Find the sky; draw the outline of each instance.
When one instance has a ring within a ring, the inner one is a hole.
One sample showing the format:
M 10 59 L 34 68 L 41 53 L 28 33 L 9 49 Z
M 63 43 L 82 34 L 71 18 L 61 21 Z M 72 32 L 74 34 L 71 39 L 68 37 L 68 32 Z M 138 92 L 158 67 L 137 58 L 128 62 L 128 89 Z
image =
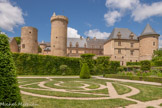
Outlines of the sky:
M 34 27 L 38 29 L 38 40 L 40 43 L 43 39 L 46 42 L 50 42 L 51 24 L 50 19 L 54 12 L 58 15 L 63 15 L 69 18 L 68 30 L 68 37 L 78 38 L 82 36 L 86 38 L 87 36 L 92 38 L 95 37 L 102 39 L 107 39 L 114 28 L 128 28 L 137 35 L 140 36 L 140 35 L 148 22 L 152 27 L 158 34 L 162 35 L 162 0 L 0 0 L 0 30 L 6 33 L 10 37 L 17 37 L 21 36 L 21 27 L 26 26 L 30 26 Z M 162 36 L 160 36 L 159 47 L 162 47 Z

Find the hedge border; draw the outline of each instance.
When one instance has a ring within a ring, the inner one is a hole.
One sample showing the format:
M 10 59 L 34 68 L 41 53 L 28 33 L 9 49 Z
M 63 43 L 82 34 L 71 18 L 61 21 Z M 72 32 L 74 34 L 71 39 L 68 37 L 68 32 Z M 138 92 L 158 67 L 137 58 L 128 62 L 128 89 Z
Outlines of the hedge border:
M 122 75 L 111 74 L 107 74 L 103 77 L 108 78 L 113 78 L 124 79 L 135 80 L 142 81 L 155 82 L 162 83 L 162 77 L 148 77 L 144 76 L 146 77 L 142 76 L 136 76 Z

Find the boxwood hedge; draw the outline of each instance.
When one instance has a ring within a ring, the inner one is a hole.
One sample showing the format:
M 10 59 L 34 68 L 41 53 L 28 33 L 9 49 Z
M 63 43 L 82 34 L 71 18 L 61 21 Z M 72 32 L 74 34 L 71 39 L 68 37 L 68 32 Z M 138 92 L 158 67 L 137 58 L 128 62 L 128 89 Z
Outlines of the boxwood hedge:
M 16 72 L 20 75 L 61 75 L 63 74 L 60 68 L 61 65 L 65 65 L 71 70 L 70 75 L 79 75 L 80 71 L 80 58 L 61 57 L 52 56 L 46 55 L 30 54 L 20 53 L 13 53 L 13 57 L 16 65 L 16 67 L 18 71 Z
M 20 102 L 22 102 L 20 92 L 18 85 L 18 83 L 16 77 L 16 72 L 15 65 L 13 60 L 12 55 L 10 51 L 9 44 L 8 40 L 9 40 L 7 36 L 5 35 L 0 34 L 0 103 L 3 105 L 0 105 L 1 108 L 20 108 L 22 107 L 22 103 Z M 9 106 L 12 104 L 14 106 Z

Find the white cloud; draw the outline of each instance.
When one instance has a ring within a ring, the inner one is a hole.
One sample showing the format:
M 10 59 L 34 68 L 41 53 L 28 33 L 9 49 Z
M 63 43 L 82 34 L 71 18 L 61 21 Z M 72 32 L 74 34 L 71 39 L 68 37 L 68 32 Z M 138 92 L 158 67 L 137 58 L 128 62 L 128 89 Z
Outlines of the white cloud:
M 121 19 L 124 15 L 128 15 L 132 16 L 133 20 L 137 22 L 140 22 L 144 20 L 153 16 L 162 16 L 162 1 L 160 2 L 155 2 L 149 5 L 144 3 L 141 3 L 140 0 L 106 0 L 106 4 L 105 4 L 108 9 L 108 11 L 104 16 L 106 22 L 108 26 L 112 26 L 118 21 L 120 21 L 117 19 Z
M 80 38 L 80 35 L 79 35 L 77 30 L 73 28 L 69 27 L 68 28 L 68 35 L 67 33 L 69 39 L 70 38 Z
M 110 33 L 105 32 L 101 32 L 97 29 L 93 29 L 95 30 L 90 30 L 84 33 L 87 37 L 93 38 L 96 37 L 98 39 L 107 39 L 109 37 Z
M 9 0 L 0 0 L 0 28 L 1 28 L 8 31 L 13 31 L 13 28 L 16 26 L 21 25 L 25 23 L 24 21 L 23 14 L 22 10 L 18 7 L 11 4 Z
M 150 5 L 145 4 L 139 5 L 134 11 L 133 9 L 132 16 L 133 18 L 134 16 L 134 21 L 140 22 L 150 17 L 155 16 L 162 16 L 162 2 L 158 2 L 154 3 Z
M 125 9 L 131 9 L 135 7 L 135 6 L 139 4 L 139 0 L 107 0 L 106 3 L 106 7 L 110 8 L 114 8 Z
M 113 26 L 115 22 L 120 20 L 121 16 L 121 15 L 122 14 L 117 11 L 111 11 L 107 12 L 104 16 L 104 17 L 107 23 L 107 26 Z

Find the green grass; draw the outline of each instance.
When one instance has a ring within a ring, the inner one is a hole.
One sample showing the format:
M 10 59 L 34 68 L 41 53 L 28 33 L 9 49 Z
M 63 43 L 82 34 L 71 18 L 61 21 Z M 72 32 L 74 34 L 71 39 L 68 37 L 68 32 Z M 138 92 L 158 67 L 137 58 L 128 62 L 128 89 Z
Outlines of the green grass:
M 145 107 L 148 108 L 156 108 L 152 106 L 147 106 L 149 107 Z
M 119 95 L 125 94 L 131 92 L 131 89 L 122 85 L 116 83 L 112 83 L 112 84 L 116 90 Z
M 162 102 L 161 104 L 158 106 L 162 106 Z
M 68 93 L 64 92 L 52 91 L 43 91 L 45 90 L 41 91 L 43 90 L 38 90 L 24 89 L 22 88 L 21 90 L 32 93 L 37 94 L 51 96 L 64 97 L 108 97 L 105 95 L 106 96 L 102 96 L 87 94 L 73 93 L 66 92 Z
M 118 82 L 110 81 L 106 80 L 94 79 L 95 78 L 88 79 L 84 79 L 74 78 L 76 79 L 70 78 L 53 78 L 53 81 L 50 81 L 45 84 L 46 86 L 54 88 L 60 88 L 68 90 L 83 90 L 82 88 L 78 88 L 79 86 L 83 86 L 83 83 L 91 85 L 90 86 L 86 88 L 94 89 L 98 88 L 100 83 L 101 84 L 106 85 L 106 82 L 112 82 L 113 85 L 116 90 L 120 95 L 130 92 L 131 90 L 130 88 L 123 86 L 126 85 L 127 85 L 131 86 L 140 90 L 140 93 L 129 97 L 130 98 L 145 102 L 145 101 L 149 101 L 158 99 L 162 99 L 162 88 L 161 86 L 157 86 L 141 84 L 132 83 Z M 36 97 L 29 96 L 23 95 L 23 101 L 28 103 L 33 102 L 39 105 L 32 108 L 44 108 L 48 106 L 50 107 L 48 108 L 83 108 L 81 107 L 90 108 L 98 108 L 99 105 L 100 107 L 101 108 L 106 108 L 119 107 L 123 107 L 130 104 L 131 104 L 135 103 L 127 100 L 119 99 L 98 100 L 94 101 L 94 100 L 85 101 L 69 100 L 63 100 L 51 99 Z M 108 96 L 108 89 L 106 88 L 104 89 L 99 90 L 81 91 L 78 92 L 90 93 L 93 93 L 93 94 L 88 94 L 73 93 L 57 92 L 53 91 L 49 91 L 43 90 L 45 91 L 40 90 L 20 89 L 27 92 L 35 93 L 33 94 L 39 94 L 52 96 L 63 97 L 94 97 L 92 98 L 99 97 L 103 97 Z M 48 79 L 42 78 L 23 78 L 19 79 L 19 82 L 23 82 L 18 84 L 20 85 L 28 84 L 32 83 L 44 81 L 48 81 Z M 28 85 L 24 87 L 37 88 L 42 88 L 35 84 L 31 84 L 33 85 Z M 60 85 L 64 87 L 55 86 L 54 83 L 59 83 L 57 82 L 61 81 L 66 82 Z M 105 94 L 104 96 L 94 95 L 92 95 L 95 94 Z M 80 82 L 75 82 L 77 81 L 82 81 Z M 120 84 L 124 84 L 124 85 L 120 85 Z M 162 107 L 162 102 L 161 105 Z
M 159 88 L 155 86 L 140 84 L 128 83 L 124 83 L 126 84 L 136 88 L 140 90 L 140 93 L 136 95 L 132 96 L 129 97 L 131 98 L 145 102 L 146 101 L 154 100 L 161 99 L 162 97 L 162 88 L 159 87 Z
M 37 97 L 28 96 L 26 95 L 22 95 L 23 102 L 24 104 L 27 103 L 30 105 L 31 104 L 35 104 L 37 105 L 30 108 L 48 108 L 46 107 L 51 108 L 112 108 L 126 106 L 131 104 L 135 104 L 135 102 L 130 101 L 122 99 L 117 99 L 101 100 L 84 100 L 86 101 L 82 100 L 63 100 L 49 99 Z

